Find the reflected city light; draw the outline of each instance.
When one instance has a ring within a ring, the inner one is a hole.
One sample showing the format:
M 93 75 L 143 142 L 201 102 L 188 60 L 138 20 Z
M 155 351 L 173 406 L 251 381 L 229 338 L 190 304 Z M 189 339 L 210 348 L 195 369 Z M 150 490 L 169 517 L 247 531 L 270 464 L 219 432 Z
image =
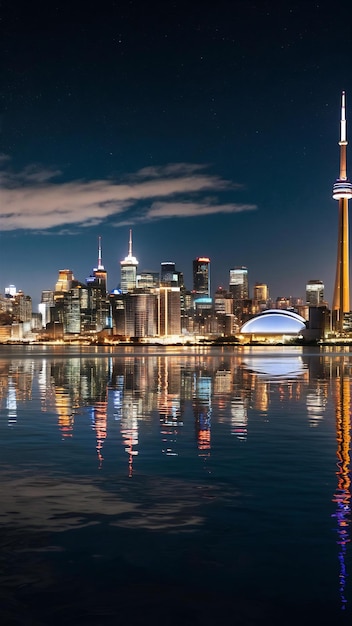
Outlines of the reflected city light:
M 6 402 L 6 407 L 8 414 L 8 425 L 13 427 L 16 423 L 17 415 L 17 404 L 16 391 L 13 379 L 10 377 L 8 381 L 8 388 Z
M 338 558 L 340 567 L 339 582 L 339 587 L 341 603 L 341 609 L 345 610 L 347 602 L 346 595 L 346 581 L 347 577 L 346 558 L 346 554 L 347 546 L 350 542 L 351 504 L 350 453 L 351 437 L 350 429 L 351 429 L 350 415 L 351 411 L 351 380 L 349 375 L 342 373 L 340 377 L 335 380 L 335 394 L 336 426 L 337 448 L 337 470 L 336 474 L 338 479 L 337 490 L 332 501 L 336 503 L 336 511 L 334 516 L 337 522 L 337 528 L 339 552 Z
M 177 439 L 179 430 L 184 425 L 181 417 L 181 407 L 180 390 L 178 386 L 174 387 L 173 381 L 178 379 L 173 377 L 174 370 L 171 375 L 171 360 L 167 357 L 158 360 L 158 408 L 160 420 L 160 432 L 162 439 L 162 453 L 168 456 L 177 456 Z
M 139 444 L 138 437 L 138 423 L 137 416 L 138 414 L 137 405 L 134 401 L 133 396 L 131 392 L 126 392 L 124 396 L 122 407 L 122 414 L 120 424 L 120 428 L 124 449 L 128 456 L 128 474 L 131 478 L 133 474 L 133 458 L 138 455 L 138 450 L 134 449 Z
M 95 402 L 92 408 L 92 419 L 93 427 L 95 431 L 96 435 L 96 449 L 99 462 L 99 468 L 101 469 L 103 461 L 103 456 L 102 451 L 104 442 L 107 436 L 107 400 L 103 400 Z

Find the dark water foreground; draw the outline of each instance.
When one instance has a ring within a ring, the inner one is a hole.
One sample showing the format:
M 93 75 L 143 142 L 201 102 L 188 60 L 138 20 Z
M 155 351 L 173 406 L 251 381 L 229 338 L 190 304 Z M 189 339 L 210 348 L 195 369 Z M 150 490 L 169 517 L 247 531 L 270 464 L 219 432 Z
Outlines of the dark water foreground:
M 4 348 L 0 349 L 0 481 L 0 611 L 3 624 L 43 625 L 136 624 L 204 625 L 226 622 L 232 624 L 348 624 L 352 616 L 350 434 L 352 356 L 346 347 L 337 352 L 298 348 L 174 349 L 125 349 L 120 352 Z

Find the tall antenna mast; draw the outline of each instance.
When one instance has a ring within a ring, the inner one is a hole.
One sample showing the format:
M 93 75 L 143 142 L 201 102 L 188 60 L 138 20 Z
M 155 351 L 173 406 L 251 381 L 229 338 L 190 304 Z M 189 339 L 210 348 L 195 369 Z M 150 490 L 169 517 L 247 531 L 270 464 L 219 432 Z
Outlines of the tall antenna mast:
M 346 148 L 347 144 L 346 123 L 346 107 L 345 100 L 346 102 L 345 93 L 343 90 L 342 94 L 341 105 L 340 135 L 340 139 L 339 143 L 340 147 L 340 180 L 347 180 L 347 169 Z
M 98 239 L 98 269 L 104 269 L 104 267 L 102 263 L 102 253 L 101 240 L 101 236 L 99 236 Z

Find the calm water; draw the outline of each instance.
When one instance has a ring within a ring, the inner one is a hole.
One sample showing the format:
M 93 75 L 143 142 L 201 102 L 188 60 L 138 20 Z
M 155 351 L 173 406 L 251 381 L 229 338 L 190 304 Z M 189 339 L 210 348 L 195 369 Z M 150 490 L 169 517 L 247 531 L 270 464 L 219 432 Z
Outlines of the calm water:
M 126 349 L 0 347 L 0 438 L 1 444 L 0 541 L 0 610 L 3 624 L 48 625 L 124 624 L 207 625 L 227 620 L 228 624 L 348 624 L 352 616 L 350 437 L 352 355 L 346 347 L 334 352 L 297 348 L 205 349 L 146 348 Z

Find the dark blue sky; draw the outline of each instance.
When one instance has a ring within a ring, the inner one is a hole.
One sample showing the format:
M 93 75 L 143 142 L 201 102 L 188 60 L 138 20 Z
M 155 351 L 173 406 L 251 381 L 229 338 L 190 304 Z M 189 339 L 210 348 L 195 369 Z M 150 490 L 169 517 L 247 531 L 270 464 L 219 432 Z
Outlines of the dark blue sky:
M 97 238 L 102 235 L 103 257 L 111 290 L 119 281 L 119 262 L 128 252 L 128 228 L 133 227 L 133 250 L 141 269 L 158 270 L 161 261 L 175 261 L 177 269 L 184 272 L 187 286 L 191 288 L 192 258 L 205 254 L 212 259 L 212 286 L 227 286 L 230 267 L 247 265 L 251 287 L 256 280 L 268 283 L 271 296 L 304 295 L 306 281 L 315 278 L 325 281 L 327 298 L 331 300 L 336 257 L 337 203 L 331 199 L 331 188 L 339 167 L 338 143 L 341 90 L 347 91 L 347 115 L 352 125 L 352 89 L 349 84 L 352 35 L 348 1 L 339 3 L 335 9 L 327 2 L 218 1 L 209 6 L 202 2 L 100 2 L 84 8 L 81 2 L 9 2 L 0 5 L 0 103 L 1 137 L 0 292 L 11 282 L 38 301 L 42 290 L 54 288 L 59 268 L 72 268 L 76 278 L 83 281 L 97 262 Z

